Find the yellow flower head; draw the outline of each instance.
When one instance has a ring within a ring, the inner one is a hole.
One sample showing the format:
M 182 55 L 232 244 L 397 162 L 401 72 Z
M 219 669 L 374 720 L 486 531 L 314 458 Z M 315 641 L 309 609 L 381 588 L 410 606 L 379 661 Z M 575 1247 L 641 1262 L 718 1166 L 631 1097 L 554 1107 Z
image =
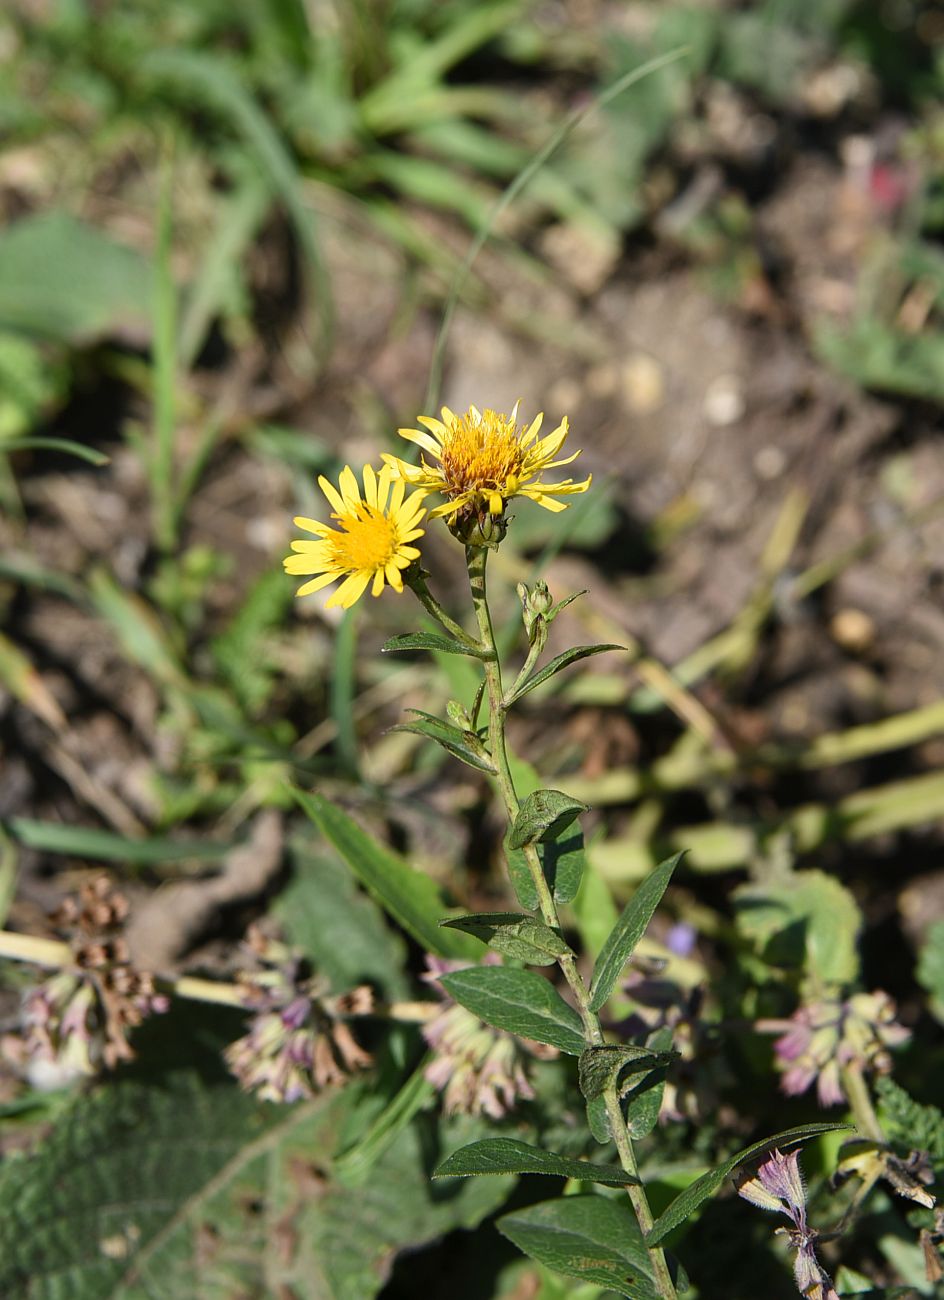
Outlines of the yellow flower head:
M 417 467 L 386 453 L 383 458 L 399 477 L 426 492 L 440 492 L 447 500 L 430 512 L 430 518 L 449 516 L 450 526 L 461 517 L 501 516 L 509 499 L 518 496 L 528 497 L 550 511 L 562 511 L 567 505 L 556 498 L 586 491 L 592 478 L 577 483 L 570 479 L 547 485 L 538 477 L 545 471 L 571 463 L 581 452 L 558 460 L 554 459 L 567 437 L 569 426 L 566 416 L 553 432 L 538 440 L 544 414 L 538 414 L 528 427 L 518 425 L 518 403 L 509 416 L 473 406 L 462 416 L 443 406 L 441 420 L 420 415 L 418 422 L 424 429 L 401 428 L 398 433 L 430 454 L 437 463 L 429 464 L 424 456 Z
M 424 534 L 417 526 L 426 511 L 420 506 L 424 493 L 416 491 L 404 502 L 405 481 L 394 481 L 394 472 L 386 466 L 377 475 L 369 464 L 363 471 L 363 496 L 351 467 L 346 466 L 339 476 L 339 491 L 322 475 L 318 481 L 333 510 L 331 516 L 341 526 L 337 529 L 305 517 L 294 518 L 296 526 L 317 536 L 318 540 L 298 540 L 291 542 L 293 553 L 283 561 L 286 572 L 296 575 L 318 574 L 296 591 L 299 597 L 319 590 L 340 577 L 346 578 L 325 604 L 350 609 L 372 581 L 372 596 L 379 596 L 386 582 L 398 592 L 403 592 L 403 571 L 421 554 L 417 548 L 408 544 Z

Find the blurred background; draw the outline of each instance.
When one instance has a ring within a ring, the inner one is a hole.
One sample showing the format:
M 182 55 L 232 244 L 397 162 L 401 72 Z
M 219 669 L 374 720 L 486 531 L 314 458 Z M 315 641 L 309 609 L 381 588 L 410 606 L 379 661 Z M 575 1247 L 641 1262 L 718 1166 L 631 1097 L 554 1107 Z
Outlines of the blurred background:
M 932 927 L 944 917 L 944 609 L 944 459 L 940 444 L 944 378 L 944 11 L 916 0 L 533 0 L 250 0 L 6 0 L 0 31 L 0 909 L 14 928 L 42 932 L 46 910 L 91 866 L 110 863 L 138 904 L 137 951 L 150 967 L 168 971 L 185 958 L 225 973 L 230 945 L 265 900 L 293 886 L 293 861 L 314 851 L 284 783 L 318 787 L 477 911 L 506 901 L 487 789 L 414 736 L 387 732 L 409 706 L 435 712 L 475 691 L 464 659 L 379 658 L 384 638 L 419 626 L 410 595 L 363 601 L 343 619 L 315 596 L 296 603 L 281 566 L 296 513 L 325 517 L 315 478 L 399 449 L 396 429 L 444 402 L 567 417 L 595 488 L 559 517 L 523 503 L 495 563 L 499 623 L 514 637 L 516 581 L 543 575 L 555 596 L 590 589 L 553 627 L 552 649 L 586 640 L 618 641 L 630 653 L 598 657 L 522 706 L 511 735 L 548 782 L 590 802 L 591 865 L 617 901 L 664 852 L 685 846 L 704 883 L 690 915 L 721 916 L 731 884 L 778 856 L 842 876 L 864 908 L 866 983 L 891 990 L 907 1013 L 927 991 L 944 1001 L 944 934 L 921 965 Z M 443 529 L 429 529 L 423 555 L 444 604 L 463 609 L 458 549 Z M 514 199 L 495 214 L 502 193 L 569 119 L 574 125 Z M 684 52 L 601 106 L 594 102 L 635 67 L 684 46 Z M 164 884 L 184 877 L 198 890 L 189 904 L 167 907 Z M 467 275 L 462 269 L 473 238 L 489 235 Z

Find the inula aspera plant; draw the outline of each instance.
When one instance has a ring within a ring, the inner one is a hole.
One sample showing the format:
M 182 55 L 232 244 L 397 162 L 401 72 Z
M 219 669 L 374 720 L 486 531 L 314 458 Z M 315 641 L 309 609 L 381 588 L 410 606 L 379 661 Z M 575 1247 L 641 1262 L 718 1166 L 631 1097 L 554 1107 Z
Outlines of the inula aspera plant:
M 620 647 L 612 644 L 581 645 L 541 665 L 549 625 L 574 596 L 555 603 L 544 582 L 518 588 L 528 649 L 523 664 L 513 676 L 500 659 L 486 587 L 489 557 L 501 544 L 511 521 L 507 507 L 520 496 L 558 514 L 569 496 L 590 490 L 592 478 L 548 480 L 543 475 L 574 462 L 581 452 L 560 455 L 570 429 L 567 418 L 541 439 L 543 413 L 522 424 L 517 403 L 510 414 L 472 406 L 461 416 L 444 406 L 440 418 L 424 415 L 399 434 L 421 449 L 419 465 L 387 453 L 382 470 L 363 467 L 363 494 L 351 467 L 343 469 L 337 488 L 320 478 L 336 527 L 301 517 L 295 523 L 321 540 L 294 542 L 284 565 L 290 575 L 317 574 L 297 590 L 303 596 L 342 579 L 327 603 L 348 608 L 368 590 L 379 597 L 387 583 L 398 593 L 408 588 L 444 629 L 434 648 L 478 660 L 482 678 L 471 712 L 452 700 L 446 719 L 424 714 L 404 727 L 439 743 L 454 757 L 491 776 L 507 819 L 505 847 L 511 884 L 522 910 L 451 917 L 444 924 L 475 936 L 495 951 L 479 964 L 437 970 L 439 983 L 456 1005 L 425 1032 L 436 1057 L 426 1074 L 444 1093 L 446 1109 L 464 1108 L 501 1119 L 517 1098 L 533 1095 L 511 1039 L 576 1057 L 589 1129 L 600 1144 L 615 1148 L 619 1165 L 567 1160 L 564 1155 L 504 1137 L 480 1140 L 455 1152 L 437 1171 L 438 1177 L 514 1173 L 560 1173 L 572 1180 L 624 1188 L 633 1214 L 620 1213 L 620 1204 L 590 1193 L 545 1204 L 543 1222 L 511 1214 L 501 1228 L 521 1249 L 553 1267 L 635 1297 L 674 1297 L 688 1286 L 683 1270 L 664 1248 L 664 1240 L 719 1184 L 709 1174 L 656 1219 L 639 1168 L 634 1144 L 649 1135 L 658 1118 L 668 1065 L 677 1057 L 670 1033 L 660 1029 L 635 1042 L 605 1034 L 601 1018 L 683 855 L 665 861 L 643 882 L 605 941 L 589 979 L 565 935 L 559 908 L 577 894 L 585 866 L 579 818 L 587 806 L 555 789 L 539 789 L 519 798 L 506 733 L 508 712 L 528 692 L 578 660 Z M 428 586 L 419 545 L 424 517 L 429 525 L 440 518 L 465 553 L 473 634 L 447 613 Z M 833 1126 L 809 1125 L 780 1134 L 741 1155 L 789 1145 Z M 431 647 L 428 636 L 398 636 L 385 648 L 403 650 Z M 582 1224 L 579 1245 L 562 1246 L 548 1227 L 565 1236 L 575 1215 Z M 557 965 L 567 996 L 551 981 L 528 969 Z M 405 485 L 416 489 L 405 501 Z

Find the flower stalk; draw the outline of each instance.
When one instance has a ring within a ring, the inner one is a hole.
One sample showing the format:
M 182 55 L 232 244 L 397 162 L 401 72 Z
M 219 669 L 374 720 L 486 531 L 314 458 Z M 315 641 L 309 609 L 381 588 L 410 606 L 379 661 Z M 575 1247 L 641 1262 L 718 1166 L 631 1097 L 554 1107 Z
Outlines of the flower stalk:
M 518 815 L 519 804 L 509 761 L 505 727 L 508 707 L 503 690 L 501 669 L 487 596 L 486 570 L 489 547 L 467 546 L 466 554 L 472 600 L 482 645 L 489 654 L 484 666 L 489 708 L 489 745 L 496 772 L 495 778 L 510 825 Z M 574 954 L 568 953 L 557 958 L 562 973 L 574 997 L 588 1047 L 600 1046 L 604 1040 L 598 1016 L 590 1009 L 590 993 L 580 973 Z M 615 1081 L 604 1092 L 607 1116 L 623 1170 L 638 1177 L 638 1167 L 632 1142 L 621 1108 Z M 542 919 L 548 927 L 559 931 L 561 923 L 556 903 L 544 873 L 536 844 L 524 845 L 523 852 L 537 896 Z M 677 1294 L 662 1247 L 648 1248 L 655 1285 L 662 1300 L 674 1300 Z M 627 1189 L 641 1232 L 645 1235 L 653 1226 L 653 1217 L 642 1182 L 628 1185 Z

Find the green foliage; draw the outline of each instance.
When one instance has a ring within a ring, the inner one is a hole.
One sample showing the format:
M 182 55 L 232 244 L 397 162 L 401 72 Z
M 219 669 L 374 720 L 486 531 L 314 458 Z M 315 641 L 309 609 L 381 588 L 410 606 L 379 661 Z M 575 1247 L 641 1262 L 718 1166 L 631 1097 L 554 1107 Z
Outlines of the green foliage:
M 547 980 L 533 972 L 498 966 L 469 967 L 443 976 L 439 980 L 451 997 L 487 1023 L 511 1033 L 554 1046 L 571 1055 L 579 1056 L 584 1048 L 583 1030 L 579 1015 L 560 996 Z
M 760 948 L 766 961 L 774 965 L 799 967 L 821 985 L 844 985 L 856 981 L 859 970 L 858 939 L 862 924 L 861 912 L 851 893 L 834 877 L 817 870 L 804 870 L 790 875 L 782 881 L 740 886 L 734 894 L 739 929 Z
M 842 1124 L 817 1123 L 798 1126 L 772 1136 L 743 1149 L 698 1179 L 676 1198 L 656 1221 L 645 1239 L 651 1245 L 658 1244 L 689 1219 L 705 1201 L 713 1197 L 729 1176 L 741 1165 L 764 1152 L 777 1148 L 783 1151 L 813 1137 L 850 1127 Z
M 383 652 L 404 652 L 418 650 L 436 651 L 447 654 L 455 654 L 483 658 L 483 653 L 472 646 L 443 635 L 422 632 L 422 633 L 403 634 L 387 639 L 382 648 Z
M 390 730 L 420 735 L 433 740 L 452 755 L 475 769 L 494 774 L 496 769 L 482 741 L 476 732 L 458 727 L 417 709 L 410 709 L 418 719 L 409 723 L 398 724 Z
M 622 1103 L 628 1131 L 632 1140 L 640 1140 L 650 1135 L 658 1123 L 667 1077 L 667 1069 L 663 1067 L 653 1070 L 627 1092 Z M 647 1047 L 654 1052 L 669 1053 L 672 1048 L 672 1030 L 666 1026 L 649 1036 Z
M 531 842 L 556 840 L 588 806 L 559 791 L 546 789 L 540 789 L 528 795 L 522 803 L 509 834 L 509 844 L 512 849 L 520 849 Z
M 514 913 L 482 913 L 443 920 L 442 925 L 470 933 L 499 952 L 532 965 L 552 965 L 560 956 L 568 954 L 571 950 L 558 931 L 552 929 L 530 916 Z
M 579 1066 L 579 1077 L 581 1090 L 588 1102 L 601 1095 L 608 1087 L 619 1082 L 620 1078 L 644 1072 L 669 1064 L 677 1053 L 629 1044 L 610 1044 L 586 1048 L 581 1055 Z
M 541 1203 L 503 1216 L 497 1223 L 498 1229 L 525 1253 L 558 1272 L 609 1287 L 630 1300 L 655 1300 L 656 1295 L 651 1276 L 648 1254 L 628 1202 L 597 1195 L 579 1195 Z
M 931 996 L 931 1006 L 938 1019 L 944 1021 L 944 920 L 938 920 L 929 927 L 924 943 L 921 948 L 916 971 L 916 977 Z
M 434 882 L 375 841 L 343 812 L 318 794 L 295 789 L 292 793 L 298 803 L 380 906 L 427 951 L 449 957 L 476 956 L 477 942 L 462 934 L 442 929 L 438 922 L 445 908 L 441 892 Z
M 619 1167 L 569 1159 L 511 1138 L 499 1137 L 482 1140 L 456 1151 L 434 1171 L 434 1177 L 530 1173 L 561 1177 L 611 1186 L 638 1184 L 639 1180 Z
M 905 1089 L 888 1077 L 880 1077 L 876 1083 L 876 1091 L 880 1104 L 880 1116 L 883 1127 L 890 1141 L 909 1150 L 926 1151 L 936 1164 L 944 1165 L 944 1112 L 936 1105 L 923 1105 L 913 1100 Z
M 598 1012 L 608 1000 L 627 962 L 644 934 L 676 868 L 684 855 L 682 851 L 654 869 L 639 886 L 604 945 L 595 965 L 591 990 L 591 1009 Z
M 591 656 L 613 650 L 625 649 L 625 647 L 610 643 L 575 647 L 558 655 L 533 676 L 528 678 L 508 699 L 509 704 L 515 702 L 534 689 L 549 680 L 563 669 L 574 663 Z
M 569 833 L 565 839 L 549 840 L 536 845 L 543 873 L 556 902 L 567 903 L 576 898 L 586 867 L 583 833 L 577 829 Z M 524 852 L 520 849 L 512 848 L 506 837 L 506 858 L 513 887 L 520 904 L 532 910 L 538 907 L 538 896 Z

